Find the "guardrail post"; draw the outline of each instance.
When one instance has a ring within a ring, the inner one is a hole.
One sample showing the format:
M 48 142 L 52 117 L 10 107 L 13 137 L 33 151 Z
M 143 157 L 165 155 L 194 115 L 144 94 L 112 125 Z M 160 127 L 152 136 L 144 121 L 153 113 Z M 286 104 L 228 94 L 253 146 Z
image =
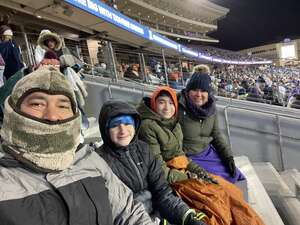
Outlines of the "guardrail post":
M 143 77 L 143 81 L 146 82 L 148 82 L 146 71 L 146 67 L 145 63 L 144 54 L 142 53 L 138 53 L 139 59 L 139 63 L 141 67 L 141 72 Z
M 229 123 L 227 110 L 230 106 L 231 105 L 226 105 L 224 109 L 224 115 L 225 119 L 226 131 L 228 138 L 229 145 L 232 150 L 232 144 L 230 132 L 230 127 Z
M 111 82 L 108 83 L 108 88 L 109 98 L 112 99 L 113 97 L 111 87 Z
M 117 71 L 115 58 L 114 55 L 114 51 L 112 45 L 112 44 L 109 40 L 107 43 L 108 45 L 109 55 L 111 63 L 111 71 L 113 75 L 112 79 L 116 82 L 118 82 L 118 75 Z
M 161 49 L 163 60 L 164 70 L 166 83 L 167 87 L 169 84 L 168 80 L 167 65 L 165 57 L 164 49 L 162 47 L 162 51 Z
M 24 26 L 20 26 L 25 42 L 26 47 L 27 51 L 27 55 L 29 60 L 30 65 L 34 65 L 35 64 L 35 60 L 34 59 L 33 54 L 30 48 L 27 35 L 25 31 Z
M 282 134 L 281 131 L 280 118 L 277 114 L 276 117 L 276 122 L 278 133 L 279 150 L 280 158 L 280 162 L 282 171 L 286 170 L 285 169 L 284 157 L 283 148 Z
M 181 59 L 179 57 L 179 71 L 181 75 L 182 86 L 183 85 L 185 88 L 185 84 L 183 76 L 183 72 Z

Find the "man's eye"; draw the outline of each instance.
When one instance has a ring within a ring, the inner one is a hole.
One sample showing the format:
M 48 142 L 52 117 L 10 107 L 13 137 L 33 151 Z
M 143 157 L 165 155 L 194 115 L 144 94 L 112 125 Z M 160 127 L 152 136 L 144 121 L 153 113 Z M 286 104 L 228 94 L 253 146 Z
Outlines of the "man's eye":
M 59 108 L 66 109 L 70 109 L 72 108 L 68 105 L 60 105 Z
M 31 105 L 29 106 L 36 107 L 41 107 L 45 105 L 42 103 L 37 102 L 33 102 L 29 104 Z

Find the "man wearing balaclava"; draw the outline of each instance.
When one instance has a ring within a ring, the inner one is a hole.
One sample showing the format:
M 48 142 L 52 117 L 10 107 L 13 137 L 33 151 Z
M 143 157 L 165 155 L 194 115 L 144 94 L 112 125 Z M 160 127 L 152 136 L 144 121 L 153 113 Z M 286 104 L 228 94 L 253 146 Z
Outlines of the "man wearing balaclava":
M 151 220 L 141 204 L 134 201 L 130 190 L 116 177 L 103 159 L 95 153 L 91 147 L 79 144 L 80 126 L 80 118 L 74 92 L 65 77 L 53 67 L 39 69 L 20 80 L 15 86 L 11 94 L 5 101 L 4 119 L 1 134 L 2 142 L 0 152 L 0 218 L 1 224 L 17 225 L 48 224 L 73 225 L 94 225 L 133 224 L 140 225 L 145 224 L 152 225 Z

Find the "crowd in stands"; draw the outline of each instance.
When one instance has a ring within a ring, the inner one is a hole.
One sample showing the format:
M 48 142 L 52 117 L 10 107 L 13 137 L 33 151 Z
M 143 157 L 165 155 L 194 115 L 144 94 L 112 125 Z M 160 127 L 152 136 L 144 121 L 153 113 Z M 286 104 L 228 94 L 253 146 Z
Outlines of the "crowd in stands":
M 298 100 L 300 100 L 300 66 L 285 66 L 283 67 L 271 65 L 239 65 L 219 64 L 217 65 L 212 65 L 202 66 L 203 72 L 210 75 L 214 92 L 215 95 L 225 97 L 277 105 L 292 108 L 299 108 L 298 104 Z M 118 66 L 118 78 L 133 81 L 142 82 L 154 85 L 161 85 L 166 84 L 166 78 L 164 68 L 160 62 L 156 61 L 157 62 L 153 65 L 146 66 L 145 74 L 144 76 L 139 64 L 133 64 L 131 65 L 124 63 Z M 186 67 L 182 67 L 182 74 L 179 70 L 179 64 L 167 64 L 167 75 L 168 83 L 172 88 L 180 90 L 187 84 L 192 74 L 198 70 L 199 66 L 195 65 L 189 69 Z M 102 70 L 98 75 L 110 77 L 111 72 Z
M 273 65 L 257 66 L 240 66 L 232 65 L 230 66 L 215 67 L 213 71 L 211 72 L 215 94 L 221 96 L 265 103 L 298 108 L 294 102 L 296 97 L 298 100 L 300 79 L 300 67 L 278 67 Z
M 190 45 L 189 47 L 202 53 L 205 55 L 221 59 L 236 61 L 262 61 L 263 59 L 255 56 L 228 50 L 222 49 L 216 47 L 210 46 L 204 46 L 199 45 L 195 46 L 196 45 Z
M 0 28 L 1 34 L 0 51 L 4 75 L 3 85 L 0 89 L 3 122 L 0 131 L 0 220 L 2 224 L 17 225 L 38 224 L 117 225 L 199 225 L 216 224 L 233 225 L 237 224 L 264 225 L 263 221 L 244 199 L 242 193 L 237 184 L 247 180 L 236 166 L 231 149 L 224 139 L 218 126 L 216 104 L 209 74 L 199 67 L 190 78 L 185 88 L 177 96 L 175 90 L 166 86 L 158 87 L 152 95 L 143 99 L 136 107 L 117 100 L 106 102 L 102 107 L 98 121 L 103 145 L 99 147 L 94 143 L 86 143 L 82 130 L 85 129 L 84 107 L 87 93 L 79 67 L 73 58 L 61 45 L 60 36 L 48 30 L 41 30 L 35 53 L 37 64 L 30 70 L 25 70 L 15 43 L 12 30 L 8 26 Z M 135 78 L 139 76 L 139 67 L 135 63 L 124 72 L 124 77 Z M 156 64 L 157 72 L 164 73 L 161 67 Z M 15 68 L 14 73 L 6 68 Z M 6 51 L 15 53 L 5 55 Z

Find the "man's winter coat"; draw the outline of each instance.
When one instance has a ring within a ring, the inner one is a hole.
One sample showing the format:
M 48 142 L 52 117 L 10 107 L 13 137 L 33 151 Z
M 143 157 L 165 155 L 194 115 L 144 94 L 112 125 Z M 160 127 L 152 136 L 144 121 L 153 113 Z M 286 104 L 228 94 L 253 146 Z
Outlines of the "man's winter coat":
M 69 225 L 107 225 L 120 224 L 153 225 L 150 218 L 145 211 L 143 206 L 135 201 L 131 192 L 128 187 L 121 182 L 113 173 L 104 160 L 95 153 L 91 147 L 83 146 L 76 153 L 75 161 L 71 167 L 63 171 L 55 173 L 44 173 L 35 171 L 3 152 L 0 153 L 0 223 L 7 225 L 40 225 L 44 224 Z M 7 146 L 1 146 L 3 150 Z
M 185 214 L 189 209 L 187 205 L 179 198 L 175 197 L 164 176 L 164 173 L 159 162 L 150 150 L 147 144 L 136 139 L 140 124 L 140 119 L 136 111 L 125 103 L 121 102 L 116 102 L 112 103 L 108 102 L 103 107 L 99 119 L 100 130 L 104 144 L 97 152 L 102 156 L 111 167 L 114 173 L 134 192 L 136 199 L 143 202 L 148 208 L 150 215 L 155 208 L 162 217 L 175 224 L 182 224 L 182 220 Z M 125 147 L 116 147 L 110 139 L 106 125 L 111 118 L 122 114 L 131 115 L 135 118 L 136 124 L 136 135 L 129 145 Z
M 232 156 L 232 153 L 229 145 L 225 141 L 220 131 L 218 124 L 218 119 L 216 110 L 211 116 L 200 118 L 196 118 L 188 109 L 185 95 L 184 90 L 178 95 L 179 109 L 179 114 L 178 112 L 179 119 L 182 129 L 184 135 L 183 140 L 183 150 L 189 155 L 197 154 L 208 148 L 208 144 L 212 144 L 217 151 L 222 160 Z M 215 102 L 211 103 L 215 105 Z

